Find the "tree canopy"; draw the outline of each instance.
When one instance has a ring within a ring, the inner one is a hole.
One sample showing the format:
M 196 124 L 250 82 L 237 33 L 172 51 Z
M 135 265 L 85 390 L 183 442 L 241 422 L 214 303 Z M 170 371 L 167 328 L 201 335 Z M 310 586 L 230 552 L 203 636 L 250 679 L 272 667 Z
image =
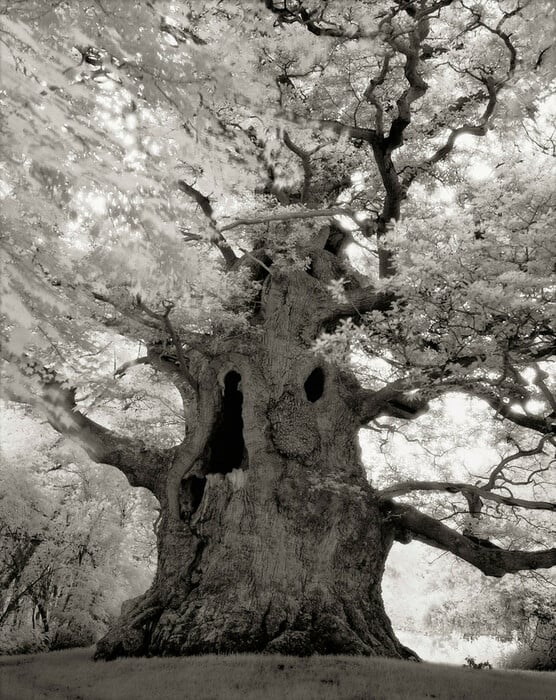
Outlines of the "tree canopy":
M 556 564 L 549 519 L 556 508 L 550 477 L 555 435 L 554 323 L 555 81 L 554 8 L 550 0 L 353 0 L 86 2 L 24 1 L 6 3 L 0 15 L 3 133 L 0 191 L 2 199 L 2 291 L 4 386 L 7 398 L 36 406 L 56 430 L 78 441 L 94 460 L 117 466 L 132 484 L 147 487 L 177 515 L 176 488 L 199 464 L 215 424 L 210 416 L 226 409 L 226 391 L 241 397 L 242 359 L 264 348 L 276 358 L 302 346 L 318 365 L 303 385 L 309 405 L 322 397 L 330 374 L 359 426 L 370 428 L 375 454 L 390 455 L 397 439 L 408 440 L 404 455 L 382 472 L 376 464 L 369 471 L 372 493 L 399 540 L 414 538 L 453 553 L 492 577 Z M 271 397 L 267 414 L 277 451 L 291 459 L 310 464 L 321 444 L 307 432 L 297 439 L 300 424 L 314 420 L 292 400 L 291 424 L 280 413 L 290 399 Z M 459 439 L 473 448 L 473 421 L 456 424 L 461 412 L 480 420 L 492 447 L 463 472 L 457 453 Z M 208 380 L 217 359 L 223 357 L 239 378 Z M 129 421 L 123 406 L 145 407 L 148 419 Z M 531 522 L 539 527 L 537 540 L 517 534 Z M 296 306 L 296 321 L 278 315 L 287 305 Z M 425 446 L 411 462 L 411 439 Z M 435 452 L 426 451 L 427 439 L 436 440 Z M 451 438 L 442 430 L 455 420 Z

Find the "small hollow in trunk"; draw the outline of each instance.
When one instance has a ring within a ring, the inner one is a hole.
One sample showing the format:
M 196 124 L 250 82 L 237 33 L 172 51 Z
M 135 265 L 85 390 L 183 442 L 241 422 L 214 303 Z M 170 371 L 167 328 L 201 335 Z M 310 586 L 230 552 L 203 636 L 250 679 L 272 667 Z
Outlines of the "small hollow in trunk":
M 304 384 L 305 393 L 308 400 L 313 403 L 322 397 L 324 390 L 324 382 L 325 378 L 323 369 L 320 367 L 316 367 L 308 377 Z

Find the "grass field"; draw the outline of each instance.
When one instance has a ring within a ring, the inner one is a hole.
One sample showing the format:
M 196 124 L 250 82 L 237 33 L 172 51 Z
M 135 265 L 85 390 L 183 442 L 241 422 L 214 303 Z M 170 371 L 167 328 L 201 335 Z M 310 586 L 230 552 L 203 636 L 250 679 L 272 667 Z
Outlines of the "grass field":
M 417 700 L 433 698 L 439 699 L 498 700 L 556 700 L 556 674 L 489 670 L 478 671 L 460 667 L 424 663 L 420 664 L 375 658 L 325 657 L 298 658 L 275 656 L 211 656 L 180 658 L 128 659 L 108 662 L 92 662 L 92 648 L 0 658 L 0 699 L 5 700 L 304 700 Z

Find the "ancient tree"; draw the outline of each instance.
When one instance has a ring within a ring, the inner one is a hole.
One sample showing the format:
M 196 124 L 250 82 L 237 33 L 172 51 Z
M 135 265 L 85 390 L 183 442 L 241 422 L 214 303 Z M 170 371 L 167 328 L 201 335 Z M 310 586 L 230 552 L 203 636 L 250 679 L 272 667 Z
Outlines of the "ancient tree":
M 119 621 L 98 644 L 97 656 L 221 652 L 340 653 L 414 657 L 395 637 L 381 599 L 381 577 L 392 542 L 416 539 L 454 554 L 491 577 L 554 566 L 556 549 L 516 548 L 509 540 L 492 543 L 479 528 L 489 515 L 556 511 L 544 485 L 554 441 L 554 328 L 551 324 L 554 140 L 551 136 L 549 88 L 554 57 L 551 2 L 540 0 L 377 0 L 292 0 L 129 3 L 107 0 L 97 2 L 12 2 L 2 14 L 4 146 L 2 164 L 5 388 L 10 399 L 33 404 L 59 432 L 79 442 L 93 460 L 117 467 L 132 485 L 149 489 L 159 501 L 158 568 L 151 590 L 124 606 Z M 358 437 L 362 426 L 391 430 L 407 421 L 417 422 L 454 392 L 484 402 L 512 448 L 500 463 L 466 481 L 398 479 L 379 489 L 362 466 Z M 105 345 L 137 341 L 142 352 L 114 370 L 108 381 L 116 402 L 118 383 L 150 368 L 151 381 L 175 387 L 183 402 L 186 430 L 173 446 L 157 440 L 155 434 L 127 435 L 107 426 L 86 407 L 103 370 L 94 366 Z M 411 504 L 412 495 L 429 491 L 460 505 L 449 522 Z

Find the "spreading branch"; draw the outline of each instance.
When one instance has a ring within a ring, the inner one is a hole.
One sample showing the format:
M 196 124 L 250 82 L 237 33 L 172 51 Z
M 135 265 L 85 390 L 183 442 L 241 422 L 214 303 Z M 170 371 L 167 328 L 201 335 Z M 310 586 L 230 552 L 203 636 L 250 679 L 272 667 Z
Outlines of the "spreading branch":
M 538 551 L 509 550 L 481 545 L 472 539 L 448 527 L 434 518 L 423 513 L 411 506 L 388 502 L 385 508 L 388 517 L 400 533 L 405 533 L 403 541 L 407 541 L 408 532 L 417 540 L 426 544 L 449 552 L 471 564 L 488 576 L 501 577 L 509 573 L 515 573 L 525 570 L 534 570 L 542 568 L 549 568 L 556 565 L 556 548 Z
M 43 409 L 51 426 L 61 434 L 79 443 L 93 461 L 114 466 L 122 471 L 132 486 L 141 486 L 147 488 L 158 496 L 162 474 L 170 456 L 170 451 L 147 448 L 143 441 L 137 438 L 129 438 L 118 435 L 90 419 L 76 408 L 74 388 L 65 388 L 56 380 L 44 386 L 43 399 Z
M 141 326 L 145 326 L 152 329 L 160 330 L 160 323 L 155 319 L 144 314 L 133 304 L 124 302 L 122 299 L 115 298 L 99 292 L 92 292 L 92 295 L 95 300 L 111 306 L 120 314 L 126 318 Z M 113 325 L 112 323 L 104 322 L 108 325 Z
M 513 462 L 524 457 L 529 457 L 543 453 L 545 443 L 550 440 L 554 445 L 554 439 L 549 435 L 543 435 L 536 447 L 524 450 L 518 447 L 518 451 L 503 458 L 499 463 L 492 471 L 486 484 L 485 483 L 485 488 L 490 489 L 494 488 L 496 484 L 496 481 L 500 479 L 506 482 L 507 480 L 504 475 L 504 471 L 507 466 Z M 544 471 L 544 467 L 543 469 L 539 471 Z

